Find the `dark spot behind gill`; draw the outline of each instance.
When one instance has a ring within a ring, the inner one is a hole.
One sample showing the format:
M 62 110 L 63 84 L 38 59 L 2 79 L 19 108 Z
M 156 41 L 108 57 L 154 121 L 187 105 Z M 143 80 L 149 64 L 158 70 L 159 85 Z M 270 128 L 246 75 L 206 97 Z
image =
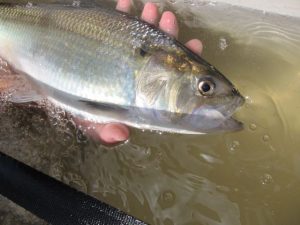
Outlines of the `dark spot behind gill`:
M 144 49 L 140 48 L 140 56 L 144 57 L 147 53 Z

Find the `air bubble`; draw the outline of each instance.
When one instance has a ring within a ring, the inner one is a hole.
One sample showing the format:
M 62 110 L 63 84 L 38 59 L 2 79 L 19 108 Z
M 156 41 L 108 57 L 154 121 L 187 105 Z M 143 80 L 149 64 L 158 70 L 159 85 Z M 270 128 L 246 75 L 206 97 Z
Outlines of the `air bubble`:
M 233 141 L 229 146 L 229 152 L 233 153 L 237 151 L 240 146 L 240 145 L 239 141 Z
M 76 129 L 76 139 L 77 143 L 86 143 L 88 140 L 86 136 L 84 134 L 85 132 L 78 129 L 77 131 Z
M 171 202 L 175 200 L 175 196 L 173 192 L 169 191 L 165 191 L 167 192 L 164 192 L 162 198 L 163 196 L 163 200 L 167 202 Z
M 252 98 L 249 96 L 245 96 L 245 104 L 244 104 L 246 108 L 250 108 L 253 102 Z
M 262 139 L 263 139 L 264 142 L 266 142 L 270 141 L 270 136 L 266 134 L 267 135 L 264 135 Z
M 31 8 L 33 5 L 34 4 L 30 2 L 29 1 L 26 5 L 27 8 Z
M 81 3 L 82 2 L 78 0 L 74 0 L 72 4 L 72 6 L 77 7 L 79 7 Z
M 176 198 L 176 197 L 175 193 L 170 190 L 167 190 L 160 194 L 159 199 L 158 197 L 158 202 L 160 206 L 164 209 L 172 207 L 174 205 Z
M 270 174 L 266 173 L 267 174 L 262 175 L 260 181 L 261 179 L 261 184 L 264 185 L 268 185 L 272 183 L 273 183 L 273 178 Z
M 257 129 L 257 125 L 253 123 L 249 125 L 250 130 L 255 131 Z
M 224 50 L 230 45 L 226 42 L 228 41 L 224 38 L 220 38 L 219 41 L 219 48 L 222 50 Z

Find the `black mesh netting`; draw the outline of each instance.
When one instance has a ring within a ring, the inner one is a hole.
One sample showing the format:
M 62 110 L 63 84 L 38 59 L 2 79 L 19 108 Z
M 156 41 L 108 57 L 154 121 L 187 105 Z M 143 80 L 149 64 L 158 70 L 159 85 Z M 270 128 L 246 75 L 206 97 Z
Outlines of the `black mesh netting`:
M 120 224 L 125 225 L 143 225 L 144 223 L 128 215 L 123 212 L 72 188 L 48 176 L 43 174 L 24 164 L 0 152 L 0 194 L 11 200 L 46 221 L 54 225 L 116 225 Z

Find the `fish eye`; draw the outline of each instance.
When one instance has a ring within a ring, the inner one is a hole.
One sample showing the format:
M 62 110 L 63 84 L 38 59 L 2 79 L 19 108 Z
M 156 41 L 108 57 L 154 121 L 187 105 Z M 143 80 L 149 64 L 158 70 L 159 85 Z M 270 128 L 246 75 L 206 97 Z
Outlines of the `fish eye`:
M 198 84 L 198 91 L 199 91 L 201 95 L 206 96 L 210 96 L 214 93 L 215 83 L 213 81 L 209 80 L 200 80 Z

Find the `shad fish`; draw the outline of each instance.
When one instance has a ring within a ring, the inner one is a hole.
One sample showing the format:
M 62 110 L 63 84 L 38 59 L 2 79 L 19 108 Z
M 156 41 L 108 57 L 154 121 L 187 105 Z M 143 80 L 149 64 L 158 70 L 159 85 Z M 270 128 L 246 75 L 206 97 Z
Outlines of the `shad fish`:
M 23 6 L 0 4 L 0 56 L 6 60 L 13 68 L 26 76 L 37 88 L 37 93 L 67 111 L 78 117 L 95 122 L 120 122 L 138 128 L 180 133 L 199 134 L 242 129 L 242 124 L 231 117 L 238 107 L 243 104 L 244 99 L 230 81 L 211 65 L 176 40 L 149 24 L 127 14 L 104 8 L 91 8 L 51 5 Z M 18 103 L 18 95 L 14 99 Z

